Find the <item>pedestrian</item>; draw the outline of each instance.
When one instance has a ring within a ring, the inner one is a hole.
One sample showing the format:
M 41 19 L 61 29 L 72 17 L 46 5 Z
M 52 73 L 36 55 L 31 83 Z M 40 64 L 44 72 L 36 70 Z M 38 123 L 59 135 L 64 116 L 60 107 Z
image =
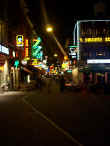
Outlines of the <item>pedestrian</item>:
M 47 81 L 47 92 L 50 93 L 51 93 L 51 90 L 52 82 L 51 78 L 48 78 Z
M 38 76 L 37 81 L 36 83 L 38 84 L 36 84 L 37 88 L 41 90 L 42 88 L 42 80 L 40 76 Z
M 65 80 L 63 74 L 60 79 L 60 91 L 63 92 L 64 92 L 65 86 Z

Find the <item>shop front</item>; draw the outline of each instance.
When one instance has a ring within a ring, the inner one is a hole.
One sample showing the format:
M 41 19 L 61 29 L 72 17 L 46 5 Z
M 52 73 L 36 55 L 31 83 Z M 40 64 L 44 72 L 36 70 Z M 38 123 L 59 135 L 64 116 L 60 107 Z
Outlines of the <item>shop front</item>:
M 3 89 L 9 88 L 10 81 L 9 70 L 9 66 L 8 59 L 5 55 L 1 55 L 0 53 L 0 88 L 5 88 Z
M 87 80 L 93 83 L 98 84 L 96 83 L 101 84 L 103 84 L 110 83 L 110 65 L 108 64 L 100 64 L 102 65 L 98 64 L 96 65 L 89 65 L 85 68 L 84 66 L 81 70 L 78 71 L 82 72 L 83 76 L 83 82 L 87 81 Z
M 8 60 L 9 56 L 9 48 L 6 47 L 0 44 L 0 90 L 2 88 L 6 89 L 7 88 L 8 90 L 10 82 L 9 69 L 9 64 Z

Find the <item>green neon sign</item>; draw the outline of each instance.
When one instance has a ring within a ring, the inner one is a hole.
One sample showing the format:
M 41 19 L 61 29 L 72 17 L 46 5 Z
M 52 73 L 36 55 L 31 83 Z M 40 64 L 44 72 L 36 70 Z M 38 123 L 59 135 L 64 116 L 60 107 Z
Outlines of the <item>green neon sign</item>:
M 71 70 L 67 70 L 68 73 L 71 73 L 73 71 Z
M 17 60 L 14 62 L 14 66 L 17 68 L 19 65 L 19 60 Z
M 41 38 L 39 36 L 36 40 L 35 44 L 31 47 L 34 49 L 36 49 L 36 47 L 40 44 L 41 40 Z
M 75 48 L 79 46 L 77 46 L 69 46 L 69 48 Z
M 41 46 L 37 46 L 37 48 L 32 51 L 32 56 L 34 56 L 35 57 L 40 51 L 42 47 Z

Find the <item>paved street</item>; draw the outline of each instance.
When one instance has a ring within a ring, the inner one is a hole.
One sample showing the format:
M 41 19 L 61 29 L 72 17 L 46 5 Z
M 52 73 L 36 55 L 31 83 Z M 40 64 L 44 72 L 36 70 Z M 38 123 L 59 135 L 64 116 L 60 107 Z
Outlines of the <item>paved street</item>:
M 68 135 L 62 133 L 64 132 L 60 132 L 61 128 L 59 131 L 58 127 L 56 128 L 49 123 L 49 121 L 43 118 L 29 105 L 25 102 L 24 98 L 28 95 L 32 95 L 28 92 L 4 92 L 5 93 L 0 93 L 0 145 L 4 145 L 9 146 L 11 145 L 16 146 L 30 146 L 34 145 L 39 146 L 54 146 L 58 145 L 69 146 L 76 146 L 79 144 L 75 144 L 70 136 L 70 139 Z
M 60 93 L 57 86 L 54 85 L 52 90 L 51 91 L 53 92 L 48 93 L 45 88 L 43 91 L 41 91 L 29 92 L 25 98 L 26 101 L 31 104 L 38 110 L 43 113 L 49 118 L 62 128 L 69 133 L 78 141 L 86 146 L 101 145 L 110 145 L 109 136 L 110 136 L 109 132 L 110 126 L 110 113 L 109 115 L 110 109 L 110 96 L 108 95 L 97 94 L 95 94 L 87 92 L 73 92 L 65 91 L 64 93 Z
M 110 123 L 110 95 L 95 94 L 83 91 L 79 92 L 79 91 L 74 92 L 68 91 L 64 91 L 64 93 L 60 93 L 58 84 L 57 86 L 53 81 L 49 94 L 46 87 L 42 90 L 29 91 L 23 92 L 8 92 L 0 93 L 0 112 L 1 118 L 0 123 L 0 130 L 1 144 L 3 141 L 3 145 L 18 145 L 22 146 L 27 145 L 35 145 L 48 146 L 52 145 L 75 146 L 82 144 L 85 146 L 104 145 L 110 145 L 109 139 L 110 133 L 109 135 Z

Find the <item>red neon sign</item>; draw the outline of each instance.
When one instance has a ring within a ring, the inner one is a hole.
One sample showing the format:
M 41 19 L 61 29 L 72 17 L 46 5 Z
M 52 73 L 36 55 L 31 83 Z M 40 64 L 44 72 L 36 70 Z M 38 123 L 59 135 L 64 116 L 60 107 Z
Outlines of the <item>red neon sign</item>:
M 29 55 L 29 44 L 28 39 L 25 39 L 25 48 L 24 46 L 25 52 L 25 57 L 28 57 Z

